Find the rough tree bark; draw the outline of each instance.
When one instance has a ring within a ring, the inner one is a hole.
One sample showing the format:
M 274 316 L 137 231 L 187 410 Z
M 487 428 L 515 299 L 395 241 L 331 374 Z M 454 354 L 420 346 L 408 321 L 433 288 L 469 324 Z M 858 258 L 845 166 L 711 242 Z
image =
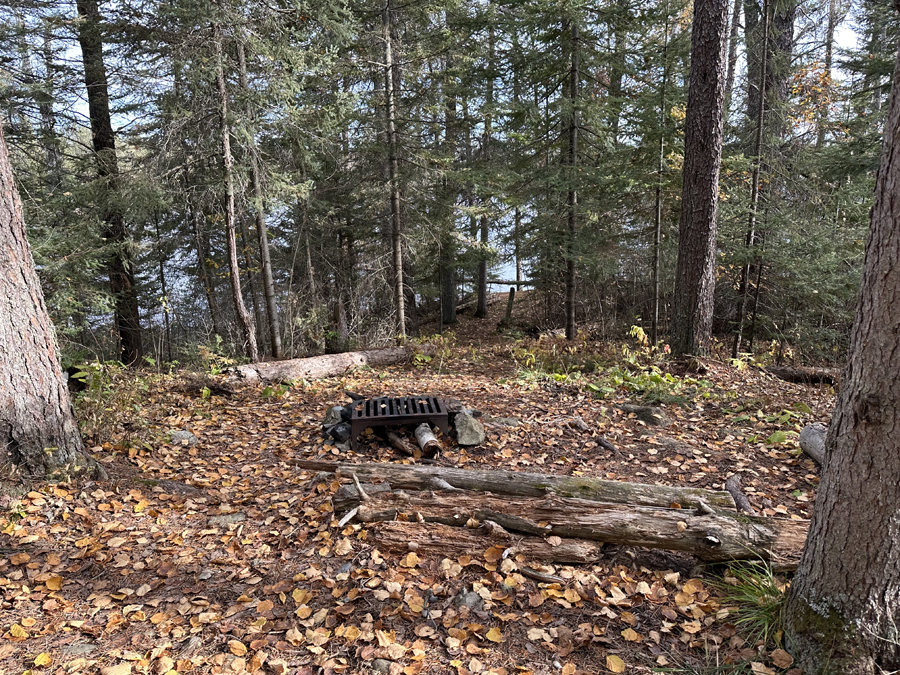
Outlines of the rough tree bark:
M 724 98 L 728 11 L 728 0 L 696 0 L 694 8 L 689 89 L 685 128 L 685 154 L 683 176 L 682 203 L 671 344 L 673 352 L 677 354 L 703 353 L 708 350 L 711 338 L 716 244 L 718 187 L 724 120 Z
M 363 523 L 396 520 L 401 513 L 408 519 L 462 526 L 472 519 L 495 522 L 507 530 L 538 536 L 558 536 L 565 539 L 597 541 L 614 544 L 676 550 L 689 553 L 707 562 L 753 559 L 769 560 L 779 568 L 792 568 L 796 563 L 807 533 L 808 522 L 747 516 L 735 514 L 698 512 L 686 509 L 671 509 L 550 496 L 534 498 L 489 495 L 465 491 L 429 492 L 418 493 L 377 493 L 359 505 L 356 516 Z
M 115 138 L 111 122 L 106 70 L 103 58 L 103 41 L 100 28 L 101 19 L 97 0 L 77 0 L 78 36 L 82 52 L 88 100 L 88 111 L 92 134 L 93 149 L 97 159 L 97 169 L 100 180 L 105 186 L 101 211 L 104 224 L 103 235 L 112 248 L 106 263 L 111 293 L 114 300 L 116 330 L 119 334 L 122 360 L 127 364 L 139 364 L 143 356 L 139 308 L 136 292 L 132 258 L 129 248 L 128 231 L 120 204 L 119 187 L 119 170 L 117 161 Z
M 897 672 L 900 667 L 900 549 L 900 455 L 897 451 L 897 434 L 900 417 L 900 313 L 896 312 L 900 294 L 900 134 L 900 64 L 895 69 L 890 109 L 885 128 L 885 141 L 877 180 L 860 295 L 852 334 L 849 360 L 826 443 L 826 458 L 808 538 L 785 608 L 785 632 L 790 650 L 805 673 L 855 675 Z
M 65 378 L 60 365 L 55 335 L 50 321 L 26 236 L 21 203 L 14 182 L 3 138 L 0 132 L 0 461 L 5 473 L 11 466 L 16 468 L 15 474 L 29 477 L 62 479 L 83 472 L 104 476 L 103 470 L 86 452 L 75 421 Z
M 541 497 L 549 494 L 590 500 L 669 508 L 676 504 L 685 509 L 700 508 L 702 503 L 714 510 L 734 510 L 734 503 L 729 493 L 693 488 L 683 488 L 639 484 L 590 478 L 507 471 L 478 471 L 435 466 L 425 467 L 378 463 L 355 464 L 326 462 L 310 460 L 292 460 L 293 465 L 304 470 L 338 472 L 345 476 L 354 474 L 361 480 L 377 479 L 390 483 L 393 487 L 407 489 L 432 489 L 435 479 L 460 489 L 487 491 L 500 494 Z

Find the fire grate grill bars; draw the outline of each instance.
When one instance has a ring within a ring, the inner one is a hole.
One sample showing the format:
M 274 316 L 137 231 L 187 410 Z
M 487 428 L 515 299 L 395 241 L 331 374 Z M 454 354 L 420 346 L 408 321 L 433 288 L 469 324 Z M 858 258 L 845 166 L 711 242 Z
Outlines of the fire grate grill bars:
M 357 437 L 366 427 L 403 426 L 427 422 L 438 427 L 445 435 L 449 435 L 448 413 L 444 402 L 435 395 L 419 395 L 403 397 L 382 397 L 358 401 L 354 404 L 351 420 L 351 446 L 354 452 L 357 448 Z

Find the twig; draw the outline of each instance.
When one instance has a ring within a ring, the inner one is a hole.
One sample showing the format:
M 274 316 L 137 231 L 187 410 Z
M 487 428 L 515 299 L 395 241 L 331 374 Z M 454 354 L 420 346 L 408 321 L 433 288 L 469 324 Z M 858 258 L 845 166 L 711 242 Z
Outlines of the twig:
M 370 498 L 363 489 L 360 482 L 355 473 L 350 473 L 351 477 L 356 487 L 359 496 L 360 502 L 368 501 Z
M 522 575 L 543 583 L 556 583 L 565 584 L 565 580 L 557 576 L 543 573 L 528 567 L 522 567 L 518 569 Z

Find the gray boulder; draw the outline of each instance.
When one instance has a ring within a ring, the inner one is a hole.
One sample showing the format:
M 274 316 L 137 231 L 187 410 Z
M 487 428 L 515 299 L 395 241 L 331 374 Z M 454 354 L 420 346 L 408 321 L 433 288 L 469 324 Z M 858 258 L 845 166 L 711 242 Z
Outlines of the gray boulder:
M 343 406 L 335 406 L 330 408 L 323 422 L 323 427 L 328 427 L 342 423 L 342 418 Z
M 169 439 L 170 444 L 186 447 L 192 447 L 198 443 L 199 443 L 199 439 L 190 431 L 180 430 L 170 432 Z
M 457 441 L 459 445 L 466 446 L 475 446 L 479 445 L 485 441 L 485 433 L 483 424 L 477 420 L 466 412 L 460 412 L 455 416 L 454 423 L 457 434 Z

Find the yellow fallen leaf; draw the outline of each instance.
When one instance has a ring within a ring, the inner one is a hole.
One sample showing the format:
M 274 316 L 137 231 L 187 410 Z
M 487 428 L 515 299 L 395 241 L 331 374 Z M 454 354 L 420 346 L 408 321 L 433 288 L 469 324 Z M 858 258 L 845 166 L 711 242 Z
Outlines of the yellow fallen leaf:
M 246 655 L 247 651 L 246 647 L 243 643 L 238 640 L 229 640 L 228 645 L 230 652 L 236 656 L 242 656 Z
M 62 584 L 62 578 L 59 576 L 54 576 L 47 580 L 45 584 L 49 590 L 56 591 L 61 590 Z
M 133 509 L 135 513 L 140 513 L 145 510 L 150 503 L 146 500 L 141 499 L 138 503 L 134 505 L 134 509 Z
M 628 628 L 621 633 L 625 640 L 632 642 L 641 642 L 645 638 L 638 633 L 632 629 Z
M 624 673 L 626 669 L 626 665 L 623 660 L 619 657 L 615 655 L 608 655 L 606 658 L 606 667 L 614 673 Z
M 487 632 L 485 637 L 489 640 L 493 642 L 498 643 L 502 642 L 503 638 L 502 633 L 498 627 L 493 627 Z
M 48 666 L 52 664 L 52 656 L 48 653 L 40 653 L 34 660 L 34 665 L 40 667 Z
M 13 637 L 18 638 L 28 638 L 28 632 L 18 624 L 13 624 L 10 628 L 10 633 Z

